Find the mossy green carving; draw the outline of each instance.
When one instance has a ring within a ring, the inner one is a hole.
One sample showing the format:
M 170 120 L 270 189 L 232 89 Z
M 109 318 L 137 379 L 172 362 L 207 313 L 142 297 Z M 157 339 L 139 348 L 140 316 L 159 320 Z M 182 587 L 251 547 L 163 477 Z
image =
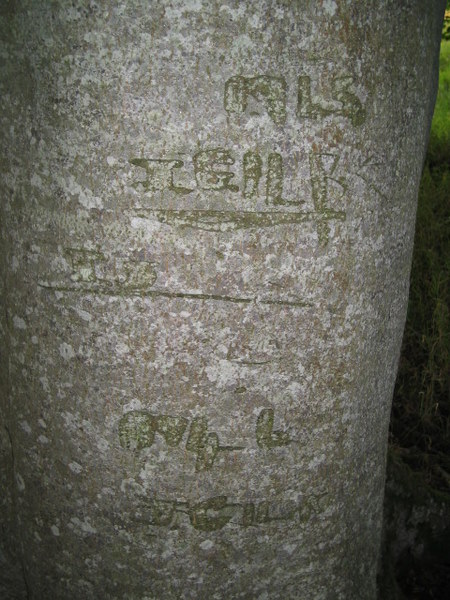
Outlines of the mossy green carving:
M 262 160 L 259 154 L 255 152 L 249 151 L 244 154 L 243 161 L 243 194 L 245 198 L 252 198 L 258 195 L 258 188 L 260 180 L 262 176 Z
M 276 447 L 288 445 L 291 441 L 288 433 L 281 431 L 273 431 L 274 419 L 274 409 L 263 409 L 260 413 L 257 420 L 256 433 L 257 444 L 262 448 L 267 449 L 272 449 Z
M 193 190 L 185 187 L 175 185 L 173 179 L 173 169 L 182 167 L 184 163 L 180 160 L 176 159 L 155 159 L 133 158 L 128 161 L 135 166 L 140 167 L 146 171 L 147 179 L 133 183 L 132 186 L 137 190 L 141 185 L 145 191 L 161 191 L 167 189 L 178 194 L 183 195 L 190 194 Z
M 175 417 L 167 415 L 154 416 L 146 411 L 132 411 L 123 416 L 119 423 L 119 438 L 121 446 L 127 449 L 134 450 L 139 450 L 153 445 L 156 432 L 162 435 L 168 445 L 173 447 L 179 444 L 183 436 L 188 424 L 188 420 L 182 417 Z
M 239 188 L 230 182 L 235 175 L 227 169 L 229 166 L 233 165 L 235 161 L 231 154 L 231 152 L 223 148 L 215 148 L 213 149 L 203 150 L 195 154 L 193 158 L 195 176 L 198 187 L 203 190 L 227 190 L 233 192 L 237 192 Z
M 286 96 L 287 88 L 285 79 L 281 77 L 263 75 L 247 78 L 239 75 L 231 78 L 225 83 L 224 102 L 225 110 L 230 114 L 240 114 L 246 111 L 248 104 L 248 97 L 251 96 L 263 105 L 268 114 L 275 124 L 282 125 L 286 122 Z
M 218 437 L 216 433 L 208 433 L 208 426 L 207 419 L 203 417 L 199 417 L 194 419 L 191 426 L 188 439 L 186 445 L 186 449 L 197 454 L 196 467 L 196 471 L 201 471 L 211 468 L 220 449 Z
M 316 120 L 323 119 L 330 115 L 342 116 L 350 119 L 353 126 L 360 126 L 366 121 L 366 111 L 360 100 L 353 91 L 354 79 L 350 76 L 335 77 L 331 82 L 331 99 L 340 104 L 340 107 L 334 107 L 325 102 L 313 101 L 311 91 L 311 77 L 303 75 L 298 78 L 298 95 L 297 116 L 300 118 L 308 118 Z
M 216 531 L 221 529 L 231 520 L 233 513 L 234 505 L 228 505 L 226 496 L 217 496 L 201 502 L 194 505 L 189 508 L 189 515 L 192 526 L 201 531 Z
M 119 438 L 121 446 L 129 450 L 140 450 L 144 448 L 149 447 L 153 444 L 156 430 L 156 424 L 154 418 L 146 411 L 133 411 L 123 416 L 119 422 Z

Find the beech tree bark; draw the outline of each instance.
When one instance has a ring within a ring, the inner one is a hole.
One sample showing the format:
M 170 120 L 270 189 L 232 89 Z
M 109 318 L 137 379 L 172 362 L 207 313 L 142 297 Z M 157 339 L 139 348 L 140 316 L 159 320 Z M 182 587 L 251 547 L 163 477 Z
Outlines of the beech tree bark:
M 2 3 L 2 271 L 2 520 L 2 598 L 65 599 L 375 599 L 390 404 L 406 311 L 417 192 L 435 97 L 443 0 L 272 0 L 64 1 L 23 0 Z

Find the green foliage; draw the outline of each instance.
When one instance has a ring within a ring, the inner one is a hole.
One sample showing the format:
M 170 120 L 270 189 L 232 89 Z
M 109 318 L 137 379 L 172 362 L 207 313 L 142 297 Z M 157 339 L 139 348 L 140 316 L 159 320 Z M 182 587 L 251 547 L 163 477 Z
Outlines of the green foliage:
M 441 44 L 440 61 L 439 90 L 433 120 L 428 155 L 429 163 L 432 165 L 437 163 L 448 164 L 450 157 L 450 135 L 449 131 L 450 125 L 450 41 L 443 40 Z M 449 36 L 450 34 L 450 10 L 449 12 Z
M 450 41 L 443 41 L 441 47 L 440 79 L 439 90 L 426 162 L 420 189 L 409 303 L 407 320 L 394 399 L 391 426 L 392 441 L 394 445 L 409 450 L 402 455 L 412 468 L 424 472 L 430 484 L 442 490 L 450 490 L 450 386 L 450 147 Z
M 445 40 L 450 40 L 450 2 L 447 2 L 446 10 L 445 11 L 443 28 L 442 37 Z

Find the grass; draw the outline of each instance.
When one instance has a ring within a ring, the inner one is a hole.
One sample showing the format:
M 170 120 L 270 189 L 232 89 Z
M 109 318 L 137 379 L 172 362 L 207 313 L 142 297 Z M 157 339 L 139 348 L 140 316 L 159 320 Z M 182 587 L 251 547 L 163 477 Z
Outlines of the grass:
M 448 24 L 449 40 L 443 39 L 441 43 L 440 60 L 439 91 L 433 119 L 429 148 L 429 161 L 432 165 L 436 163 L 448 164 L 450 159 L 450 136 L 449 132 L 450 124 L 450 10 L 445 14 L 448 14 Z
M 450 270 L 450 40 L 442 39 L 441 49 L 439 89 L 426 161 L 420 188 L 408 312 L 391 418 L 391 446 L 400 453 L 413 470 L 421 470 L 429 483 L 438 489 L 450 491 Z
M 420 187 L 407 319 L 391 415 L 388 473 L 385 502 L 385 542 L 380 590 L 380 600 L 443 600 L 447 598 L 450 584 L 449 538 L 450 500 L 450 1 L 448 1 L 441 46 L 439 88 L 427 155 Z M 404 551 L 398 557 L 393 550 L 406 531 L 412 538 Z M 441 512 L 430 512 L 430 498 Z

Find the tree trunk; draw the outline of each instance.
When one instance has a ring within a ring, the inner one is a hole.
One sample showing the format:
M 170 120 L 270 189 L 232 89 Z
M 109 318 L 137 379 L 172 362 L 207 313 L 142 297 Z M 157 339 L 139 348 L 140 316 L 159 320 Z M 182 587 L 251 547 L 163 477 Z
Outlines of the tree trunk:
M 409 0 L 237 1 L 232 0 L 108 1 L 25 0 L 2 3 L 2 187 L 3 334 L 2 359 L 3 552 L 3 598 L 64 599 L 375 599 L 389 409 L 406 310 L 417 192 L 436 91 L 438 53 L 444 1 Z

